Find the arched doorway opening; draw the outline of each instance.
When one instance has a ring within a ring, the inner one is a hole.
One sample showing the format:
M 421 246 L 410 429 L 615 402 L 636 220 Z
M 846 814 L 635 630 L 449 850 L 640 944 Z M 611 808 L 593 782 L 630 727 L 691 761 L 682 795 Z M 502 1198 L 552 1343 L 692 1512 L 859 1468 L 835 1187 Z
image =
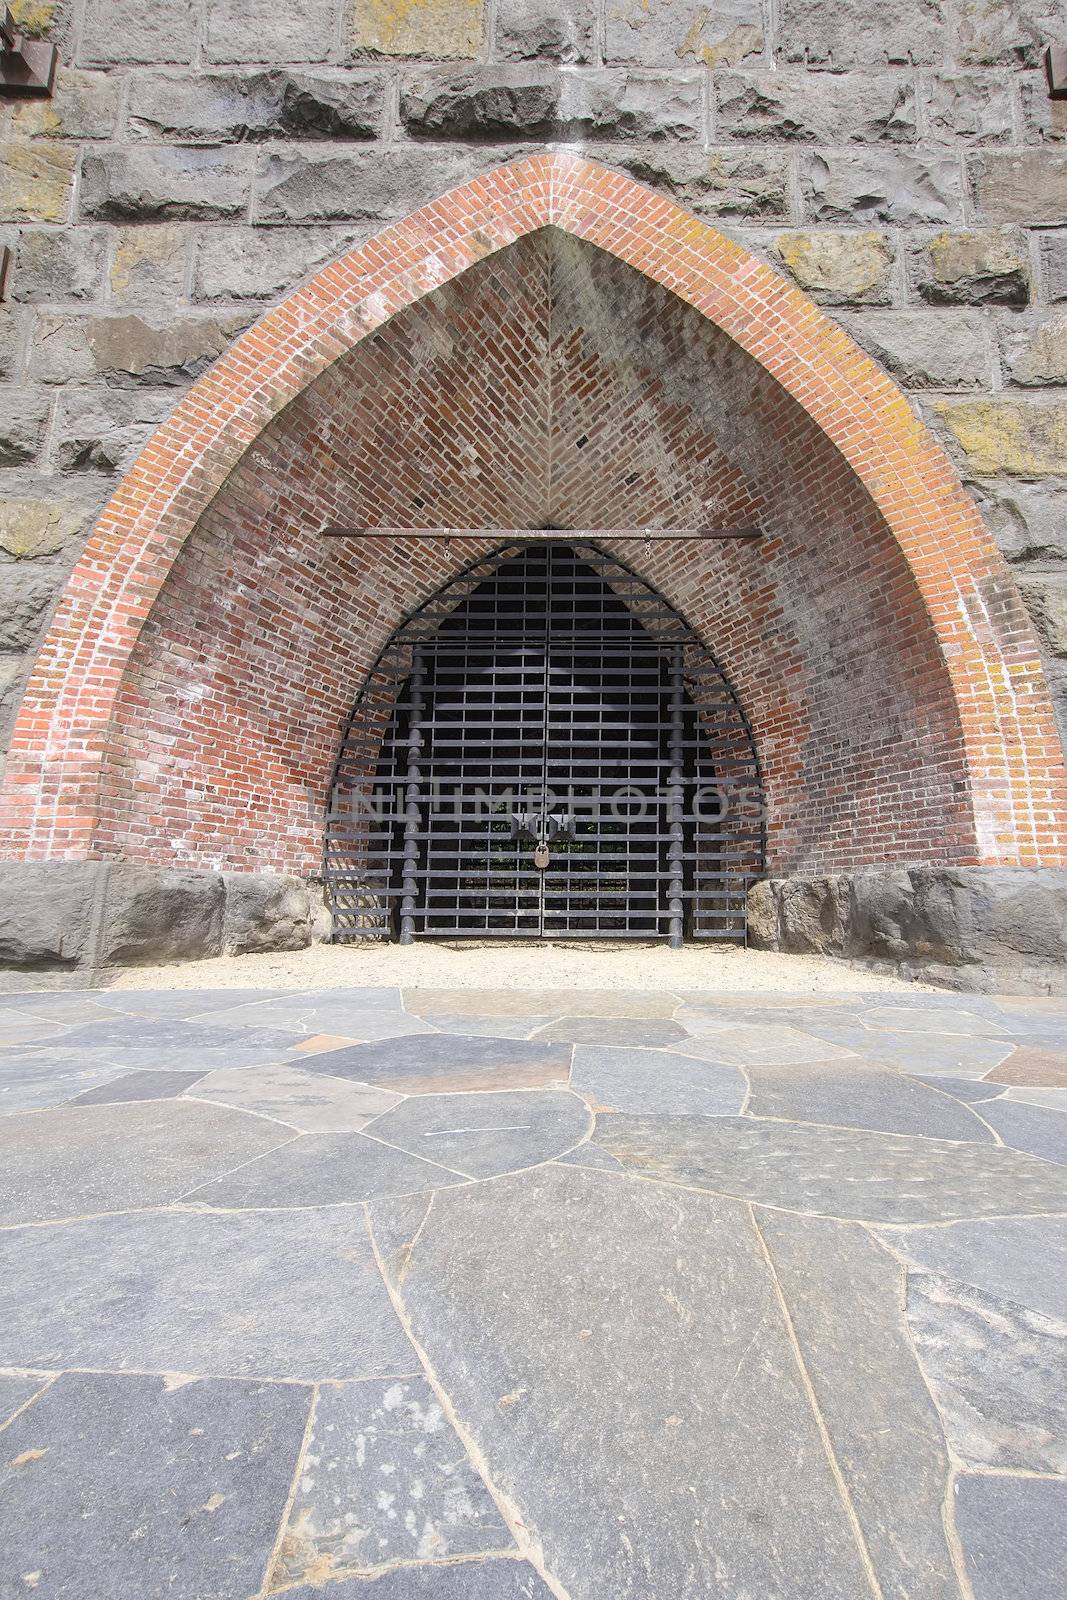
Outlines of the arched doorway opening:
M 687 938 L 744 941 L 746 892 L 763 871 L 765 848 L 761 776 L 752 734 L 736 696 L 713 656 L 677 611 L 620 561 L 588 545 L 550 542 L 511 547 L 471 567 L 419 609 L 393 637 L 366 680 L 346 729 L 331 793 L 324 871 L 336 943 L 371 938 L 667 939 L 677 947 Z

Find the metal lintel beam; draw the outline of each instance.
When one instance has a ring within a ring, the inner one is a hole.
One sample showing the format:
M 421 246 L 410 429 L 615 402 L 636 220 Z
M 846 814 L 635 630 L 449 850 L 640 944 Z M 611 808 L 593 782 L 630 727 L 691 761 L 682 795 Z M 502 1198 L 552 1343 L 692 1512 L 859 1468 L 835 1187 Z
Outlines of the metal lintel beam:
M 506 536 L 510 539 L 531 540 L 546 543 L 557 542 L 571 544 L 576 540 L 604 538 L 636 540 L 642 542 L 653 540 L 689 541 L 712 540 L 756 540 L 762 537 L 761 529 L 751 526 L 721 528 L 709 527 L 696 529 L 654 528 L 575 529 L 455 528 L 413 528 L 328 525 L 321 530 L 323 538 L 387 538 L 412 537 L 431 540 L 472 537 L 489 537 Z
M 1067 45 L 1050 45 L 1045 52 L 1045 64 L 1049 95 L 1053 99 L 1067 99 Z

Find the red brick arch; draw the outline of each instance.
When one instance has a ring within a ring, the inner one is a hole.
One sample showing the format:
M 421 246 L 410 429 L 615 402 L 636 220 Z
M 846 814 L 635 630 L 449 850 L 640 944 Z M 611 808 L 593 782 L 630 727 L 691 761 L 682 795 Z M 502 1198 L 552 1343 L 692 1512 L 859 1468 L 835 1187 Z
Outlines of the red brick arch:
M 319 375 L 388 319 L 506 245 L 549 225 L 585 241 L 660 284 L 708 318 L 780 384 L 836 447 L 881 514 L 909 568 L 938 645 L 959 720 L 973 826 L 973 861 L 986 864 L 1051 865 L 1064 863 L 1067 780 L 1035 640 L 1004 564 L 946 457 L 893 384 L 818 307 L 749 253 L 676 205 L 620 174 L 572 155 L 544 154 L 503 166 L 445 195 L 319 273 L 246 332 L 193 388 L 149 443 L 105 507 L 67 586 L 30 680 L 16 724 L 0 804 L 0 854 L 27 860 L 91 856 L 116 704 L 139 635 L 189 533 L 264 428 Z

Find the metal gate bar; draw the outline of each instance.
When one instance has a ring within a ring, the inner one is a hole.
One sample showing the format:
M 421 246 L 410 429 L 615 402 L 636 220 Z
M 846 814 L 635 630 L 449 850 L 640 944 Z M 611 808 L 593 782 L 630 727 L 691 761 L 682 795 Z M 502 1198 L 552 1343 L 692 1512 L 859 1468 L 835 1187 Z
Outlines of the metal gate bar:
M 338 759 L 326 832 L 324 871 L 336 942 L 387 937 L 667 938 L 674 947 L 686 938 L 744 940 L 746 891 L 763 870 L 764 840 L 760 773 L 748 724 L 716 662 L 676 612 L 618 561 L 593 548 L 540 542 L 478 562 L 401 627 L 372 669 L 347 727 Z

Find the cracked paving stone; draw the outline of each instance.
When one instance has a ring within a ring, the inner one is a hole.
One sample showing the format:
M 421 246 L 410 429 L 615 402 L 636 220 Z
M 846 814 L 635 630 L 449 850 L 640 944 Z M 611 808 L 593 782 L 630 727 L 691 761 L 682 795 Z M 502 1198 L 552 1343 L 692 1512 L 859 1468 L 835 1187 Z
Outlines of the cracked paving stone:
M 944 1418 L 947 1436 L 956 1455 L 967 1465 L 1067 1474 L 1067 1323 L 940 1275 L 914 1271 L 908 1275 L 907 1312 L 918 1354 Z
M 319 1392 L 303 1465 L 271 1585 L 274 1589 L 312 1577 L 336 1577 L 401 1561 L 423 1561 L 463 1555 L 506 1552 L 515 1546 L 510 1532 L 426 1379 L 415 1378 L 322 1387 Z
M 959 1217 L 1042 1213 L 1067 1208 L 1067 1175 L 1053 1165 L 1001 1147 L 880 1134 L 865 1131 L 737 1118 L 645 1117 L 622 1114 L 597 1117 L 595 1142 L 643 1177 L 699 1187 L 759 1203 L 809 1214 L 888 1223 L 947 1221 Z
M 227 1108 L 181 1100 L 120 1105 L 68 1107 L 28 1113 L 0 1120 L 0 1223 L 21 1223 L 171 1203 L 188 1190 L 262 1154 L 293 1136 L 287 1129 Z
M 459 1016 L 522 1016 L 539 1012 L 556 1018 L 565 1011 L 571 1017 L 637 1018 L 671 1018 L 678 1004 L 674 995 L 657 991 L 511 988 L 501 990 L 406 988 L 402 991 L 405 1008 L 414 1015 L 425 1016 L 437 1013 Z
M 735 1115 L 741 1112 L 747 1091 L 747 1080 L 737 1068 L 685 1057 L 665 1051 L 580 1046 L 576 1049 L 570 1087 L 600 1110 L 657 1113 L 689 1113 L 709 1115 Z
M 375 1117 L 399 1102 L 400 1096 L 382 1089 L 338 1080 L 287 1063 L 269 1066 L 218 1070 L 199 1078 L 194 1098 L 226 1104 L 239 1109 L 271 1116 L 307 1132 L 358 1131 Z
M 198 1071 L 178 1072 L 156 1071 L 141 1071 L 115 1078 L 105 1084 L 88 1090 L 76 1096 L 74 1105 L 105 1104 L 175 1098 L 203 1078 L 203 1073 Z
M 534 1040 L 513 1040 L 448 1034 L 419 1036 L 360 1045 L 318 1055 L 307 1062 L 308 1070 L 372 1084 L 407 1094 L 414 1094 L 540 1088 L 567 1081 L 572 1051 L 568 1045 Z
M 914 1135 L 956 1141 L 995 1143 L 990 1130 L 970 1111 L 953 1098 L 893 1070 L 859 1059 L 846 1063 L 750 1064 L 747 1069 L 752 1091 L 747 1110 L 751 1116 L 866 1129 L 886 1133 Z
M 1018 1048 L 1007 1059 L 991 1072 L 985 1081 L 992 1084 L 1057 1088 L 1067 1087 L 1067 1051 L 1054 1051 L 1031 1048 Z
M 1006 1093 L 1006 1085 L 993 1083 L 986 1079 L 968 1079 L 918 1074 L 912 1074 L 917 1081 L 951 1096 L 967 1105 L 980 1105 L 986 1101 L 998 1098 Z
M 89 1023 L 70 1030 L 64 1037 L 64 1046 L 73 1050 L 105 1051 L 119 1064 L 141 1067 L 156 1066 L 175 1067 L 176 1057 L 232 1052 L 236 1045 L 243 1052 L 253 1051 L 278 1053 L 291 1047 L 298 1037 L 294 1030 L 275 1027 L 254 1027 L 238 1031 L 213 1023 L 191 1021 L 179 1018 L 158 1019 L 121 1017 L 110 1020 Z
M 741 1066 L 759 1062 L 774 1062 L 789 1064 L 850 1058 L 851 1052 L 810 1036 L 800 1030 L 786 1026 L 770 1026 L 734 1027 L 688 1039 L 684 1044 L 671 1047 L 675 1052 L 726 1064 Z
M 27 1017 L 31 1016 L 47 1022 L 67 1026 L 80 1022 L 107 1017 L 110 1013 L 103 1003 L 104 994 L 89 992 L 51 992 L 29 991 L 20 993 L 6 993 L 0 996 L 0 1008 L 5 1014 L 14 1010 Z
M 332 1134 L 307 1134 L 186 1195 L 188 1203 L 227 1209 L 261 1209 L 358 1203 L 378 1198 L 452 1185 L 464 1181 L 455 1171 L 351 1131 Z
M 940 1420 L 912 1351 L 901 1303 L 901 1267 L 862 1228 L 761 1210 L 756 1218 L 778 1275 L 804 1361 L 885 1600 L 958 1600 L 958 1588 L 941 1518 L 949 1466 Z M 872 1426 L 872 1418 L 885 1419 L 882 1426 Z
M 579 1045 L 623 1046 L 633 1048 L 656 1048 L 685 1040 L 687 1035 L 686 1029 L 670 1018 L 608 1018 L 564 1016 L 539 1031 L 537 1038 L 568 1042 Z
M 1050 1479 L 962 1474 L 955 1486 L 955 1519 L 975 1600 L 1053 1600 L 1063 1592 L 1064 1552 L 1067 1548 L 1067 1483 Z
M 19 1228 L 0 1233 L 0 1276 L 8 1296 L 0 1326 L 0 1366 L 47 1368 L 84 1367 L 310 1381 L 410 1374 L 419 1366 L 381 1279 L 360 1211 L 225 1213 L 174 1211 L 113 1217 L 46 1228 Z
M 1001 1218 L 980 1222 L 963 1221 L 944 1228 L 907 1228 L 879 1234 L 885 1244 L 911 1266 L 947 1276 L 1057 1319 L 1067 1321 L 1067 1218 L 1037 1216 L 1029 1218 Z
M 490 1036 L 501 1039 L 527 1039 L 538 1034 L 543 1027 L 557 1018 L 557 1013 L 507 1017 L 490 1017 L 482 1018 L 470 1015 L 457 1016 L 440 1013 L 425 1013 L 421 1019 L 430 1028 L 437 1031 L 468 1036 Z
M 977 1038 L 1001 1037 L 1009 1031 L 1009 1025 L 1003 1017 L 989 1014 L 983 1015 L 969 1009 L 887 1006 L 869 1008 L 859 1014 L 865 1027 L 879 1030 L 884 1028 L 891 1031 L 929 1033 Z
M 842 1022 L 824 1019 L 815 1013 L 805 1024 L 805 1033 L 855 1053 L 915 1074 L 980 1078 L 1011 1054 L 1011 1040 L 996 1040 L 929 1033 L 918 1034 L 900 1031 L 866 1029 L 857 1021 Z
M 626 1169 L 616 1157 L 610 1155 L 592 1142 L 586 1142 L 558 1158 L 560 1163 L 598 1170 L 606 1170 L 625 1173 Z
M 1038 1105 L 1067 1114 L 1067 1089 L 1045 1089 L 1038 1087 L 1007 1088 L 1004 1098 L 1010 1103 L 1018 1103 Z
M 0 1373 L 0 1426 L 10 1419 L 12 1415 L 29 1401 L 35 1395 L 41 1393 L 49 1380 L 45 1376 L 39 1375 L 8 1373 Z
M 258 1588 L 285 1505 L 309 1409 L 310 1391 L 302 1386 L 205 1380 L 177 1383 L 155 1376 L 67 1373 L 0 1435 L 0 1459 L 7 1468 L 0 1512 L 0 1594 L 32 1594 L 42 1600 L 241 1600 Z
M 284 1590 L 285 1600 L 551 1600 L 552 1591 L 525 1561 L 498 1557 L 463 1561 L 444 1565 L 425 1564 L 404 1566 L 369 1578 L 300 1586 Z
M 1067 1167 L 1067 1118 L 1059 1111 L 1014 1101 L 998 1100 L 985 1105 L 981 1114 L 998 1133 L 1005 1145 L 1052 1163 Z
M 0 1010 L 0 1051 L 25 1045 L 44 1044 L 66 1038 L 70 1031 L 66 1025 L 40 1019 L 13 1009 L 9 1011 Z
M 434 1198 L 413 1245 L 397 1241 L 391 1201 L 372 1208 L 372 1229 L 390 1248 L 387 1262 L 414 1332 L 499 1488 L 510 1498 L 557 1584 L 574 1600 L 706 1600 L 710 1594 L 768 1596 L 786 1600 L 855 1600 L 868 1586 L 792 1351 L 766 1261 L 744 1207 L 704 1195 L 620 1182 L 616 1177 L 553 1165 L 493 1184 L 441 1192 Z M 398 1212 L 405 1229 L 415 1221 L 409 1205 Z
M 583 1100 L 569 1091 L 546 1090 L 487 1094 L 429 1095 L 409 1099 L 377 1119 L 371 1128 L 374 1136 L 424 1159 L 440 1163 L 469 1178 L 487 1178 L 556 1158 L 588 1136 L 593 1121 Z
M 0 1113 L 42 1109 L 69 1101 L 85 1090 L 107 1082 L 121 1075 L 123 1068 L 104 1063 L 91 1063 L 82 1057 L 57 1052 L 36 1050 L 32 1052 L 6 1054 L 0 1061 Z

